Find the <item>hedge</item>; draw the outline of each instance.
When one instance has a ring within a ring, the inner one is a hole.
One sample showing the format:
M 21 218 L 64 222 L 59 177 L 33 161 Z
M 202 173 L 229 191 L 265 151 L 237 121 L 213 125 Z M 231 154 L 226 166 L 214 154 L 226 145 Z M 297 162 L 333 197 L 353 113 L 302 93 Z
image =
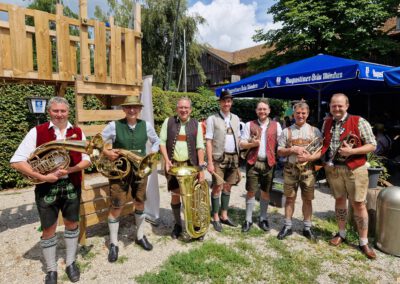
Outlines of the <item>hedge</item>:
M 0 129 L 0 189 L 15 187 L 22 187 L 30 184 L 23 177 L 9 166 L 9 161 L 19 144 L 30 129 L 36 125 L 36 119 L 35 115 L 29 113 L 26 100 L 29 96 L 35 96 L 51 98 L 54 94 L 54 86 L 32 85 L 2 84 L 0 88 Z M 175 114 L 176 104 L 178 99 L 183 96 L 189 97 L 192 101 L 192 117 L 202 120 L 219 110 L 219 104 L 213 92 L 205 88 L 200 88 L 197 93 L 184 93 L 168 91 L 164 91 L 157 87 L 153 87 L 153 104 L 155 127 L 158 134 L 165 118 Z M 236 99 L 232 111 L 242 117 L 243 121 L 247 121 L 256 118 L 255 111 L 257 100 L 249 99 Z M 70 122 L 74 124 L 75 114 L 75 108 L 74 89 L 68 88 L 66 94 L 66 98 L 71 105 L 70 114 Z M 282 114 L 286 105 L 285 102 L 277 100 L 270 100 L 272 110 L 271 117 Z M 103 108 L 102 104 L 95 96 L 86 98 L 84 104 L 86 108 L 95 109 L 99 109 Z M 47 121 L 48 117 L 44 114 L 37 117 L 41 123 Z

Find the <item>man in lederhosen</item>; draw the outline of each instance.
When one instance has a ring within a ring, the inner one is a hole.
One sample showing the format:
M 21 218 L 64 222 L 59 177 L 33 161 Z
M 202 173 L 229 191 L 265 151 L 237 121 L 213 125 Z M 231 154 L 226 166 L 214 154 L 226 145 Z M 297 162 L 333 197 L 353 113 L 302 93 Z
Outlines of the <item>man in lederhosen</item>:
M 315 174 L 314 165 L 312 162 L 320 158 L 320 149 L 318 149 L 321 145 L 321 134 L 319 130 L 306 122 L 309 115 L 309 107 L 305 102 L 301 102 L 294 105 L 293 109 L 294 113 L 295 123 L 284 129 L 282 134 L 278 140 L 278 155 L 287 158 L 284 168 L 284 194 L 286 198 L 285 207 L 285 216 L 284 225 L 278 234 L 277 238 L 281 240 L 292 234 L 292 220 L 298 188 L 300 187 L 301 191 L 302 204 L 302 209 L 304 220 L 304 224 L 303 235 L 310 240 L 316 241 L 316 237 L 312 229 L 312 201 L 314 198 Z M 314 145 L 313 140 L 316 146 L 314 153 L 310 153 L 306 149 L 309 144 Z
M 376 147 L 376 141 L 370 125 L 364 118 L 347 113 L 349 106 L 349 100 L 347 96 L 341 93 L 337 93 L 332 96 L 330 103 L 330 112 L 332 116 L 327 118 L 324 123 L 322 130 L 324 137 L 324 142 L 321 155 L 326 162 L 325 169 L 326 176 L 335 198 L 335 209 L 336 219 L 338 223 L 339 231 L 330 241 L 330 245 L 337 246 L 346 240 L 347 198 L 349 200 L 354 211 L 354 217 L 359 236 L 359 247 L 362 253 L 370 259 L 375 259 L 376 255 L 374 251 L 368 244 L 368 214 L 365 202 L 366 200 L 368 188 L 368 173 L 366 163 L 366 154 L 374 151 Z M 350 141 L 345 141 L 348 135 Z
M 90 166 L 90 160 L 88 155 L 73 151 L 69 152 L 71 163 L 67 169 L 60 169 L 45 175 L 43 175 L 33 170 L 27 160 L 37 147 L 47 142 L 63 139 L 78 140 L 84 140 L 86 139 L 80 128 L 74 126 L 68 121 L 69 111 L 69 104 L 67 100 L 61 97 L 55 97 L 49 100 L 47 109 L 50 117 L 50 121 L 32 128 L 21 143 L 10 162 L 12 167 L 25 175 L 44 182 L 35 186 L 35 199 L 43 231 L 40 242 L 46 265 L 47 272 L 45 282 L 47 284 L 57 283 L 57 266 L 56 255 L 57 237 L 56 232 L 58 215 L 61 210 L 65 227 L 64 236 L 66 248 L 66 273 L 71 282 L 77 282 L 80 278 L 80 272 L 75 260 L 79 234 L 79 213 L 81 192 L 82 170 Z
M 207 170 L 212 174 L 212 194 L 211 198 L 212 212 L 212 223 L 215 230 L 221 233 L 222 229 L 221 223 L 233 227 L 238 226 L 228 216 L 228 211 L 230 196 L 231 186 L 237 184 L 240 179 L 239 166 L 240 121 L 238 116 L 230 112 L 233 102 L 233 97 L 228 90 L 223 90 L 219 98 L 220 109 L 218 113 L 212 115 L 207 119 L 206 136 L 206 148 L 208 164 Z M 221 217 L 219 213 L 221 207 Z
M 280 124 L 268 117 L 270 113 L 270 107 L 267 100 L 262 100 L 257 103 L 256 112 L 258 119 L 253 121 L 247 122 L 244 129 L 244 134 L 241 138 L 240 146 L 244 149 L 250 149 L 247 154 L 246 159 L 246 213 L 246 219 L 242 226 L 242 232 L 248 232 L 253 224 L 252 219 L 252 215 L 255 205 L 255 194 L 260 188 L 260 215 L 258 225 L 262 230 L 267 231 L 270 229 L 267 217 L 267 211 L 270 198 L 269 194 L 272 187 L 273 181 L 274 166 L 276 162 L 276 155 L 277 139 L 282 131 Z
M 117 121 L 111 122 L 103 129 L 102 136 L 105 142 L 112 141 L 113 149 L 104 149 L 103 153 L 112 161 L 116 160 L 120 155 L 117 149 L 123 149 L 132 151 L 143 158 L 146 154 L 146 143 L 150 140 L 152 153 L 158 152 L 159 146 L 159 139 L 154 128 L 149 122 L 139 119 L 140 113 L 143 106 L 138 96 L 127 96 L 121 105 L 126 117 Z M 110 188 L 111 206 L 108 218 L 108 223 L 110 235 L 110 241 L 108 259 L 109 262 L 115 262 L 118 258 L 119 249 L 118 244 L 119 218 L 126 201 L 126 197 L 130 188 L 135 207 L 136 238 L 135 242 L 145 250 L 152 250 L 153 247 L 144 234 L 144 222 L 145 218 L 144 209 L 144 203 L 146 199 L 146 190 L 148 177 L 140 178 L 132 170 L 124 179 L 109 180 L 110 184 Z
M 183 97 L 178 100 L 176 110 L 177 116 L 170 117 L 165 120 L 162 126 L 160 134 L 160 150 L 165 162 L 165 170 L 168 183 L 168 189 L 171 193 L 171 206 L 175 222 L 171 237 L 176 240 L 182 234 L 181 205 L 181 201 L 179 184 L 175 176 L 167 174 L 170 169 L 175 166 L 200 166 L 202 170 L 199 174 L 199 182 L 204 181 L 204 171 L 206 164 L 204 161 L 204 143 L 202 130 L 202 126 L 197 120 L 190 117 L 192 110 L 191 101 L 188 97 Z M 203 236 L 198 239 L 202 240 Z

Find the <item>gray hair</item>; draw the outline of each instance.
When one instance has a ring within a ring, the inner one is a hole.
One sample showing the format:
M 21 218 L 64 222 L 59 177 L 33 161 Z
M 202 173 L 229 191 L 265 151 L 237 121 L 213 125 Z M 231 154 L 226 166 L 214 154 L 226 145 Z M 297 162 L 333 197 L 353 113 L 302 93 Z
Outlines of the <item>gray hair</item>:
M 190 98 L 186 96 L 182 96 L 184 97 L 181 97 L 178 99 L 176 107 L 178 107 L 179 102 L 182 101 L 188 101 L 190 105 L 190 109 L 192 106 L 192 102 Z
M 306 108 L 309 113 L 309 105 L 305 102 L 302 101 L 297 103 L 293 106 L 293 110 L 295 110 L 299 108 Z
M 67 100 L 63 97 L 55 96 L 57 97 L 52 97 L 49 101 L 47 106 L 47 110 L 49 110 L 52 104 L 62 104 L 66 105 L 68 109 L 70 109 L 70 105 Z

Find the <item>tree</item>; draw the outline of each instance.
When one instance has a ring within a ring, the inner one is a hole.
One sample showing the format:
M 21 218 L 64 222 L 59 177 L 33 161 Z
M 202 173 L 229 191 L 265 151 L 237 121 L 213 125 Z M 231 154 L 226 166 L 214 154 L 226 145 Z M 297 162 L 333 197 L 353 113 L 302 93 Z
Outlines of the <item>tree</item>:
M 154 75 L 154 85 L 163 87 L 167 76 L 167 69 L 169 54 L 172 42 L 174 21 L 177 15 L 176 10 L 177 4 L 177 0 L 166 0 L 162 1 L 154 0 L 147 0 L 142 9 L 142 31 L 143 35 L 142 42 L 142 54 L 143 74 Z M 172 78 L 177 82 L 179 78 L 183 55 L 183 30 L 186 29 L 187 61 L 188 67 L 195 68 L 202 76 L 205 80 L 204 72 L 200 64 L 199 60 L 202 49 L 195 39 L 195 34 L 197 30 L 197 25 L 203 23 L 204 19 L 197 15 L 191 16 L 187 14 L 187 6 L 186 1 L 181 1 L 177 26 L 177 31 L 173 66 L 174 66 Z M 131 16 L 132 0 L 123 0 L 119 1 L 113 0 L 107 0 L 110 10 L 106 13 L 97 6 L 95 12 L 95 17 L 106 22 L 109 15 L 114 15 L 115 23 L 120 26 L 127 27 Z
M 268 52 L 263 58 L 251 62 L 252 69 L 263 70 L 322 53 L 362 60 L 383 61 L 385 57 L 395 54 L 399 49 L 399 43 L 392 39 L 381 28 L 386 21 L 397 14 L 398 0 L 338 0 L 334 1 L 326 0 L 280 0 L 267 11 L 273 14 L 274 22 L 282 22 L 282 28 L 268 31 L 257 30 L 253 39 L 258 42 L 266 42 L 267 46 L 274 47 L 273 52 Z
M 32 9 L 39 10 L 54 14 L 56 13 L 56 7 L 57 1 L 51 0 L 33 0 L 28 6 L 29 9 Z M 78 15 L 72 11 L 69 7 L 65 6 L 63 8 L 63 12 L 65 16 L 72 18 L 78 19 Z M 60 4 L 63 4 L 63 1 L 60 1 Z M 23 1 L 27 1 L 29 0 L 25 0 Z

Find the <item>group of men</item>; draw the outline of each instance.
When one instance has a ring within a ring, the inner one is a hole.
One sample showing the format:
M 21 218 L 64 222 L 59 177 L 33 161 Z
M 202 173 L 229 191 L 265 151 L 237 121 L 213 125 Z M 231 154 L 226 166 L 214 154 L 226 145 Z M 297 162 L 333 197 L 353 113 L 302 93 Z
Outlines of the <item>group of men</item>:
M 140 119 L 140 113 L 143 106 L 138 97 L 129 95 L 121 105 L 126 117 L 109 123 L 102 132 L 103 139 L 112 143 L 112 149 L 104 149 L 102 153 L 114 162 L 121 154 L 119 149 L 131 150 L 142 156 L 146 156 L 146 143 L 150 140 L 152 153 L 160 151 L 164 160 L 168 189 L 171 194 L 171 207 L 175 222 L 171 237 L 177 240 L 183 231 L 182 225 L 180 189 L 177 179 L 168 173 L 172 167 L 186 165 L 198 166 L 201 170 L 198 175 L 199 182 L 205 179 L 204 170 L 208 170 L 212 177 L 211 208 L 212 226 L 218 233 L 224 229 L 222 225 L 238 227 L 228 215 L 231 188 L 240 181 L 239 160 L 240 149 L 245 151 L 246 167 L 246 216 L 241 229 L 244 234 L 252 228 L 256 192 L 260 190 L 260 214 L 257 225 L 264 231 L 270 230 L 267 213 L 277 155 L 286 159 L 284 170 L 284 193 L 286 197 L 284 225 L 276 237 L 281 240 L 292 234 L 292 219 L 297 192 L 300 186 L 303 204 L 304 226 L 303 235 L 310 240 L 317 240 L 312 228 L 312 201 L 314 197 L 315 172 L 313 162 L 319 159 L 326 161 L 325 170 L 328 182 L 336 200 L 335 210 L 339 231 L 330 241 L 331 245 L 337 246 L 346 240 L 347 198 L 351 202 L 360 239 L 360 249 L 370 259 L 377 257 L 368 244 L 368 216 L 365 204 L 368 184 L 366 154 L 375 150 L 376 143 L 371 127 L 365 119 L 346 113 L 349 106 L 348 96 L 340 93 L 333 95 L 330 102 L 330 116 L 325 121 L 321 132 L 307 123 L 310 108 L 304 101 L 293 106 L 295 124 L 282 130 L 280 124 L 269 118 L 270 108 L 268 100 L 260 100 L 256 107 L 257 119 L 246 123 L 241 136 L 239 117 L 231 112 L 233 97 L 229 91 L 223 91 L 219 99 L 220 110 L 206 119 L 205 144 L 201 124 L 191 116 L 192 106 L 190 99 L 184 96 L 177 101 L 176 116 L 165 119 L 159 137 L 150 123 Z M 68 122 L 69 104 L 64 98 L 56 97 L 49 100 L 48 111 L 51 120 L 30 130 L 11 159 L 11 166 L 25 175 L 45 182 L 36 186 L 35 197 L 43 231 L 40 242 L 47 268 L 45 283 L 57 283 L 56 247 L 57 243 L 56 231 L 58 212 L 62 212 L 65 226 L 66 260 L 66 272 L 71 282 L 79 281 L 80 273 L 75 261 L 79 232 L 78 222 L 81 187 L 81 171 L 91 165 L 88 155 L 70 151 L 71 163 L 67 169 L 60 169 L 45 175 L 33 170 L 27 160 L 36 147 L 53 140 L 62 139 L 86 140 L 82 131 Z M 130 188 L 135 205 L 136 243 L 147 251 L 153 248 L 143 231 L 147 178 L 139 178 L 133 171 L 121 180 L 110 180 L 110 194 L 111 206 L 108 218 L 110 236 L 108 262 L 115 262 L 118 258 L 118 240 L 119 218 Z M 321 140 L 322 146 L 313 152 L 308 146 L 316 140 Z M 355 137 L 356 144 L 346 141 L 350 134 Z

